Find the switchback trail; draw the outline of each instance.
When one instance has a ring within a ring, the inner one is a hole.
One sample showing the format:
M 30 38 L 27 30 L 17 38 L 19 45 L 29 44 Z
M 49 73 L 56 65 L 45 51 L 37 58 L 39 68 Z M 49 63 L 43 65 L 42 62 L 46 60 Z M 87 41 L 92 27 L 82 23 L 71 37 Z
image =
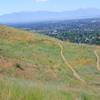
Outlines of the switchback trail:
M 58 44 L 61 50 L 61 57 L 66 65 L 70 68 L 73 73 L 74 77 L 84 83 L 86 83 L 85 80 L 83 80 L 80 76 L 79 74 L 78 76 L 78 74 L 69 63 L 66 59 L 63 54 L 63 49 L 64 49 L 62 45 L 64 43 L 62 42 L 60 43 L 59 41 Z
M 100 71 L 100 67 L 99 63 L 100 65 L 100 60 L 96 50 L 95 49 L 94 53 L 96 57 L 96 66 L 98 71 Z

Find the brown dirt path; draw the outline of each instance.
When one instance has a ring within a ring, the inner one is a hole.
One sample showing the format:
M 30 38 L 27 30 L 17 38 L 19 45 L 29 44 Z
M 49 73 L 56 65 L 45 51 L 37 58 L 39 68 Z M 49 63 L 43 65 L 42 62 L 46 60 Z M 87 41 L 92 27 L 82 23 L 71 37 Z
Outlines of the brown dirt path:
M 66 65 L 68 66 L 66 67 L 69 67 L 73 73 L 74 77 L 84 83 L 85 83 L 85 79 L 84 81 L 80 76 L 73 68 L 66 59 L 63 54 L 63 49 L 64 49 L 62 45 L 63 44 L 62 40 L 59 44 L 58 42 L 58 44 L 61 50 L 60 54 L 61 52 L 61 57 Z
M 52 41 L 47 39 L 46 41 L 48 41 L 54 43 L 54 44 L 59 46 L 61 50 L 60 54 L 63 61 L 64 61 L 65 65 L 67 65 L 68 68 L 69 66 L 69 68 L 72 72 L 75 78 L 82 82 L 82 83 L 86 83 L 85 80 L 83 80 L 80 76 L 73 68 L 66 59 L 63 54 L 63 48 L 64 50 L 63 46 L 63 42 L 62 41 L 58 42 L 60 41 Z M 41 40 L 44 41 L 46 40 Z
M 98 71 L 100 71 L 100 64 L 99 66 L 100 62 L 99 55 L 98 54 L 96 50 L 95 49 L 94 53 L 96 57 L 96 66 Z

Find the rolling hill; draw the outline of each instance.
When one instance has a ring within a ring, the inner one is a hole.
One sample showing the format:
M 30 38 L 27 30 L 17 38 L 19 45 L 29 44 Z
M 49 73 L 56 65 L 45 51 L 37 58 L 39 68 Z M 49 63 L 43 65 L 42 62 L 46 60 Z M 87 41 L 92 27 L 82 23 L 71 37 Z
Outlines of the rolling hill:
M 1 100 L 99 100 L 100 98 L 100 68 L 99 70 L 100 64 L 99 60 L 100 54 L 100 48 L 99 46 L 91 45 L 93 46 L 83 44 L 79 45 L 68 42 L 63 42 L 54 38 L 53 38 L 35 33 L 33 33 L 5 26 L 0 26 L 0 96 Z

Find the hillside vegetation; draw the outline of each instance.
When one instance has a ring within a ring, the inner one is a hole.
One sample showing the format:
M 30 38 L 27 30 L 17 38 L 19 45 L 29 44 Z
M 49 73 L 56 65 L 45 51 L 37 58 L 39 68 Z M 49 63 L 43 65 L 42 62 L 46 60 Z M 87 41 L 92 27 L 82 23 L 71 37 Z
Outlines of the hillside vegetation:
M 100 100 L 100 76 L 99 63 L 100 51 L 100 47 L 98 46 L 93 45 L 93 46 L 82 44 L 75 44 L 67 42 L 63 42 L 54 38 L 53 38 L 35 33 L 28 32 L 26 31 L 20 30 L 5 26 L 0 26 L 0 100 Z

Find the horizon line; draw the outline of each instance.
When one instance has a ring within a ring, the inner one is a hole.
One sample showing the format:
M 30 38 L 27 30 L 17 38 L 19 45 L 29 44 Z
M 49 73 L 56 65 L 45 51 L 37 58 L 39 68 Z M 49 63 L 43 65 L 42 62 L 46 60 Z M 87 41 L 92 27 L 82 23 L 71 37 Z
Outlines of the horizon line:
M 31 11 L 33 10 L 25 11 L 19 11 L 13 12 L 9 12 L 2 14 L 0 14 L 0 16 L 7 15 L 15 13 L 28 12 L 58 12 L 59 13 L 63 12 L 67 12 L 71 11 L 69 12 L 74 11 L 80 10 L 93 9 L 100 10 L 100 8 L 88 7 L 90 8 L 81 8 L 70 10 L 66 10 L 58 11 L 46 10 L 37 10 Z

